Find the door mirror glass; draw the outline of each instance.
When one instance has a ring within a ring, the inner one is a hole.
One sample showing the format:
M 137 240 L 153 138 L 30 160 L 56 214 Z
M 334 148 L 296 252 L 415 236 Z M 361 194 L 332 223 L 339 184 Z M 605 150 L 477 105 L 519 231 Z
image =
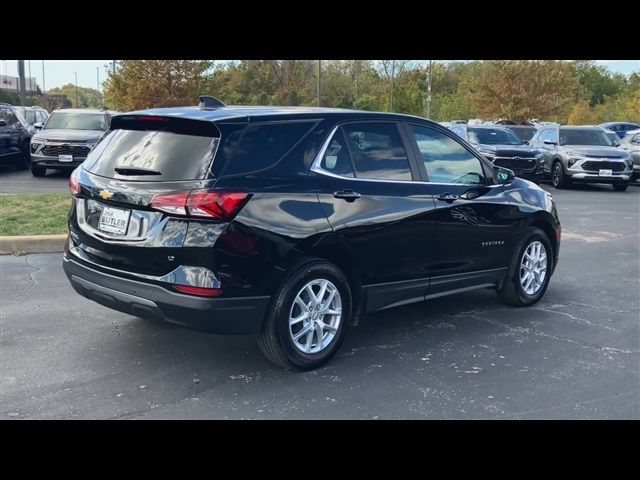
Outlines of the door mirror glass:
M 496 167 L 494 170 L 494 176 L 498 184 L 503 184 L 503 185 L 512 183 L 515 178 L 515 174 L 512 170 L 502 167 Z
M 39 130 L 43 128 L 44 122 L 37 122 L 33 124 L 34 128 Z

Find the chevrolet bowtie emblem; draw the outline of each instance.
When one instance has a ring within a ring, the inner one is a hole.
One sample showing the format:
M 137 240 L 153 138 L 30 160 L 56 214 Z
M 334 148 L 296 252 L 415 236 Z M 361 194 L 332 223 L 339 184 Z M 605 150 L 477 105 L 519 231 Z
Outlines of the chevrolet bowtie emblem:
M 113 197 L 113 193 L 107 190 L 102 190 L 99 192 L 99 196 L 104 199 L 107 200 L 112 198 Z

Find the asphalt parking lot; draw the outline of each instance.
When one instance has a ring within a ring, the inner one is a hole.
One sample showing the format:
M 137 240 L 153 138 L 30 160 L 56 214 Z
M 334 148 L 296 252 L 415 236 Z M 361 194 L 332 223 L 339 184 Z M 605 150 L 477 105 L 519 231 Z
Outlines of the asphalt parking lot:
M 252 338 L 214 336 L 147 321 L 108 310 L 77 295 L 69 285 L 63 273 L 59 253 L 0 258 L 1 320 L 0 347 L 1 392 L 0 419 L 60 419 L 64 418 L 183 419 L 255 418 L 262 419 L 523 419 L 546 418 L 579 419 L 640 419 L 640 187 L 632 186 L 626 193 L 616 193 L 606 186 L 588 186 L 559 191 L 549 188 L 556 198 L 564 230 L 560 262 L 544 299 L 531 309 L 515 309 L 504 306 L 492 290 L 477 291 L 397 308 L 365 317 L 361 325 L 351 330 L 339 355 L 323 369 L 305 373 L 283 372 L 264 360 Z M 2 191 L 9 187 L 3 175 Z
M 8 166 L 0 166 L 0 193 L 12 194 L 21 193 L 68 193 L 69 171 L 49 170 L 46 176 L 42 178 L 36 178 L 27 170 L 21 170 Z

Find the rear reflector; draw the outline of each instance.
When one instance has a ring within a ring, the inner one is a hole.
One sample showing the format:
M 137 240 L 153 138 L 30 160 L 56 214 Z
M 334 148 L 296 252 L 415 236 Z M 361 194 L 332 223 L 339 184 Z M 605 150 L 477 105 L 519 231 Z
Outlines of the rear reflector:
M 166 194 L 160 194 L 153 197 L 150 203 L 151 208 L 175 215 L 203 218 L 207 218 L 225 220 L 232 218 L 240 209 L 244 204 L 250 195 L 245 192 L 221 191 L 194 190 L 189 192 L 178 192 Z
M 173 285 L 175 289 L 183 293 L 204 296 L 219 296 L 222 292 L 222 288 L 209 288 L 175 284 L 177 285 Z

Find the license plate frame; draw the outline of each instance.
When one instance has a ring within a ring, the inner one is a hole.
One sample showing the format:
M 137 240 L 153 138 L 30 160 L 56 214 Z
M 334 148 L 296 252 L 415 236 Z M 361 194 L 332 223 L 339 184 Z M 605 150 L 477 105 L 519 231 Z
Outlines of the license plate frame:
M 104 206 L 102 210 L 98 224 L 98 229 L 102 232 L 122 236 L 126 235 L 130 221 L 131 211 L 130 209 L 126 209 L 108 206 Z
M 73 162 L 73 155 L 67 154 L 62 154 L 58 155 L 58 161 L 61 162 L 66 163 Z

